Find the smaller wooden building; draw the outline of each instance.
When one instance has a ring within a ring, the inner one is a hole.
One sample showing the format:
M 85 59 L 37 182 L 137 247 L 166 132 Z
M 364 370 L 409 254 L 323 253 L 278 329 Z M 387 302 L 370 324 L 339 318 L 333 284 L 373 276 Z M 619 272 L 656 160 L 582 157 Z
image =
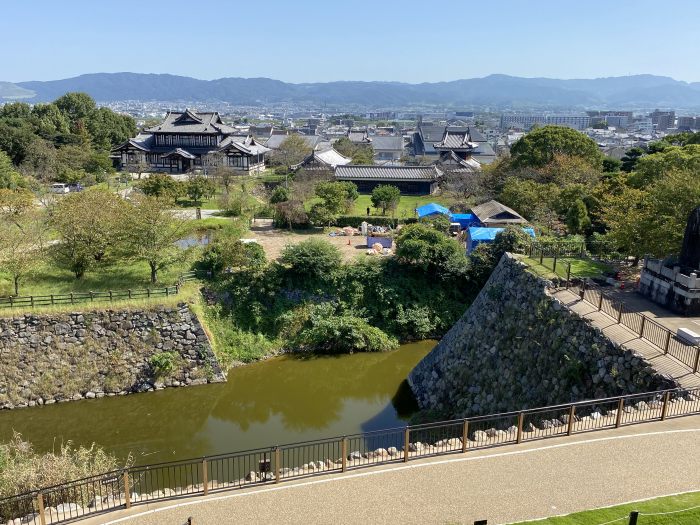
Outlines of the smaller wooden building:
M 392 185 L 398 187 L 402 195 L 431 195 L 438 189 L 438 183 L 442 176 L 442 172 L 435 166 L 390 166 L 368 165 L 346 165 L 336 167 L 335 174 L 335 179 L 339 181 L 350 181 L 357 185 L 359 193 L 371 193 L 374 188 L 379 185 Z

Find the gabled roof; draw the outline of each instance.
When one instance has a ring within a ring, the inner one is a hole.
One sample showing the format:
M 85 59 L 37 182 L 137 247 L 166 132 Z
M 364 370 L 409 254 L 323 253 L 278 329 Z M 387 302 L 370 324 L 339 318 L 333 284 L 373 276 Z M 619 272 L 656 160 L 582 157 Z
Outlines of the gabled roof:
M 258 143 L 252 136 L 248 135 L 249 136 L 230 136 L 223 140 L 220 145 L 218 151 L 223 152 L 234 149 L 248 155 L 255 155 L 268 152 L 270 149 Z
M 522 216 L 510 208 L 494 200 L 492 200 L 472 208 L 472 212 L 479 220 L 483 225 L 487 226 L 494 223 L 522 224 L 527 222 Z
M 194 155 L 185 150 L 181 148 L 177 148 L 161 155 L 162 158 L 167 158 L 172 157 L 179 156 L 186 159 L 192 160 L 196 158 Z
M 419 218 L 436 214 L 450 215 L 449 209 L 436 203 L 431 203 L 418 207 L 416 210 Z
M 291 166 L 293 170 L 297 169 L 312 162 L 316 162 L 329 168 L 334 169 L 338 166 L 346 165 L 351 163 L 352 159 L 344 156 L 332 148 L 321 151 L 314 151 L 302 160 L 299 164 Z
M 341 180 L 354 180 L 359 179 L 389 181 L 414 181 L 418 180 L 431 181 L 436 181 L 442 176 L 442 172 L 435 166 L 388 166 L 366 165 L 346 165 L 344 166 L 337 166 L 335 173 L 335 178 Z
M 438 150 L 473 150 L 479 146 L 479 144 L 472 142 L 469 128 L 455 129 L 445 128 L 441 141 L 433 144 L 433 147 Z
M 114 147 L 111 151 L 120 151 L 132 147 L 138 149 L 142 151 L 151 151 L 153 144 L 153 134 L 139 134 L 134 138 L 126 141 L 118 146 Z
M 195 133 L 218 134 L 233 134 L 236 130 L 232 127 L 228 126 L 223 123 L 218 112 L 209 112 L 195 113 L 188 109 L 183 112 L 168 112 L 164 121 L 160 124 L 147 129 L 146 131 L 152 133 Z
M 439 162 L 444 167 L 455 171 L 474 172 L 481 170 L 481 163 L 477 160 L 470 156 L 465 159 L 462 158 L 453 151 L 442 152 Z

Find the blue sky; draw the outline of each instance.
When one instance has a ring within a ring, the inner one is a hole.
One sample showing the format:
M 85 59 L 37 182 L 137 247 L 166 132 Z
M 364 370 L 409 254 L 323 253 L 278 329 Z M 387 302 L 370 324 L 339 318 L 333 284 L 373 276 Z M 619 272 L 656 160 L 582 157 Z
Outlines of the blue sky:
M 114 72 L 169 73 L 208 79 L 233 76 L 268 77 L 293 82 L 348 80 L 393 80 L 409 82 L 428 82 L 477 77 L 498 73 L 532 77 L 581 78 L 647 73 L 671 76 L 679 80 L 700 81 L 697 52 L 700 48 L 700 0 L 500 0 L 496 1 L 448 0 L 325 0 L 139 0 L 7 0 L 0 3 L 0 80 L 14 81 L 59 79 L 91 72 Z

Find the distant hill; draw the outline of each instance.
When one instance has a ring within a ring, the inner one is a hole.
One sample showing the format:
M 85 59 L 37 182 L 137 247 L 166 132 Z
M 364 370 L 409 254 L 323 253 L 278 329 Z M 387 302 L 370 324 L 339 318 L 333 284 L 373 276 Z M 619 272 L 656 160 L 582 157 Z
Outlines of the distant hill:
M 14 84 L 7 82 L 0 81 L 0 99 L 11 100 L 25 99 L 30 98 L 35 96 L 35 93 L 33 91 L 26 89 Z
M 425 104 L 446 106 L 545 107 L 553 108 L 592 107 L 626 108 L 647 107 L 700 108 L 700 83 L 687 83 L 667 77 L 649 75 L 567 80 L 543 78 L 526 78 L 503 75 L 492 75 L 485 77 L 444 82 L 413 84 L 394 82 L 371 82 L 350 81 L 293 84 L 266 78 L 225 78 L 208 81 L 166 74 L 96 73 L 62 80 L 21 82 L 16 84 L 0 83 L 0 97 L 11 98 L 13 93 L 36 93 L 29 102 L 50 101 L 69 91 L 85 91 L 101 102 L 125 100 L 200 101 L 223 101 L 236 104 L 256 105 L 281 102 L 326 104 L 333 105 L 356 104 L 372 107 L 387 106 L 396 107 L 415 104 Z

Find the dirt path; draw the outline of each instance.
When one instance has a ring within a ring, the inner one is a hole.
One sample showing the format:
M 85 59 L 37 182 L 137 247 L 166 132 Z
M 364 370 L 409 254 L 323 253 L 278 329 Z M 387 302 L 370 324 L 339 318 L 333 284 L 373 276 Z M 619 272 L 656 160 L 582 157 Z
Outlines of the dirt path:
M 310 229 L 308 233 L 299 231 L 291 232 L 281 229 L 276 229 L 269 227 L 257 227 L 253 226 L 249 234 L 245 234 L 249 238 L 255 239 L 260 243 L 264 249 L 268 260 L 273 260 L 278 258 L 286 245 L 294 245 L 304 240 L 315 238 L 326 240 L 339 248 L 345 261 L 348 261 L 358 256 L 366 257 L 366 246 L 364 237 L 360 236 L 346 237 L 331 237 L 326 233 Z M 350 239 L 350 245 L 347 244 Z

